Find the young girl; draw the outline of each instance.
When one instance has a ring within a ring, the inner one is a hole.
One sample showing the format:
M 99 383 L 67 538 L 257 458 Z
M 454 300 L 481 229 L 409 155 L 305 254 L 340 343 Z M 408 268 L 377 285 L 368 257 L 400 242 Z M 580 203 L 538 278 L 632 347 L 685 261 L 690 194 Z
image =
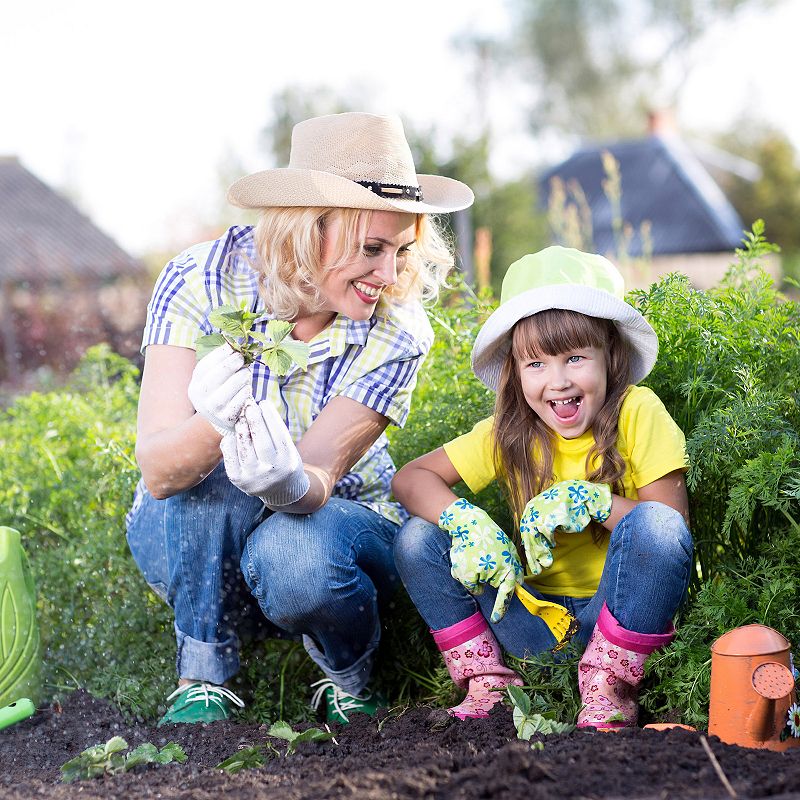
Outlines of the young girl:
M 520 658 L 562 644 L 542 617 L 526 610 L 537 605 L 560 604 L 578 620 L 577 640 L 588 643 L 579 665 L 579 686 L 583 703 L 578 726 L 633 727 L 637 718 L 637 694 L 647 656 L 673 639 L 672 618 L 688 587 L 693 547 L 688 527 L 685 438 L 653 391 L 635 385 L 651 371 L 659 348 L 656 334 L 638 311 L 623 301 L 623 277 L 606 258 L 562 247 L 551 247 L 512 263 L 503 282 L 501 304 L 482 327 L 471 356 L 476 376 L 497 394 L 494 416 L 478 423 L 472 431 L 407 464 L 394 476 L 393 493 L 413 515 L 395 540 L 395 560 L 404 584 L 431 630 L 456 685 L 468 690 L 465 700 L 449 712 L 456 717 L 483 717 L 503 696 L 498 690 L 522 680 L 502 663 L 500 647 Z M 524 578 L 517 547 L 484 511 L 454 494 L 451 488 L 461 480 L 475 493 L 497 478 L 502 482 L 520 531 L 513 540 L 522 546 L 528 566 Z

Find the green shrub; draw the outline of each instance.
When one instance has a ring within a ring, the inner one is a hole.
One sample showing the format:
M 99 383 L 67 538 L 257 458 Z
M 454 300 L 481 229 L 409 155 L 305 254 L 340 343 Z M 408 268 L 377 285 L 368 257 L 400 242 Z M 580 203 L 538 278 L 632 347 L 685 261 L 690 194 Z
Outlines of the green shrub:
M 774 626 L 796 643 L 800 637 L 800 571 L 796 556 L 800 542 L 800 306 L 785 300 L 755 266 L 768 247 L 756 225 L 725 284 L 705 292 L 693 290 L 684 277 L 673 275 L 630 298 L 651 321 L 662 343 L 658 364 L 647 380 L 685 431 L 692 465 L 688 478 L 698 569 L 674 644 L 651 661 L 643 702 L 647 714 L 677 716 L 702 725 L 708 700 L 709 645 L 721 632 L 756 620 Z M 133 456 L 138 380 L 136 369 L 104 347 L 90 349 L 66 388 L 20 397 L 0 417 L 0 522 L 22 531 L 39 591 L 39 609 L 45 653 L 45 678 L 51 693 L 79 686 L 116 701 L 125 710 L 152 720 L 174 685 L 174 642 L 170 612 L 148 589 L 127 551 L 123 521 L 139 474 Z M 469 356 L 477 329 L 494 306 L 489 298 L 450 292 L 431 314 L 437 339 L 420 373 L 411 415 L 405 429 L 389 431 L 395 461 L 399 466 L 462 433 L 492 411 L 493 395 L 472 375 Z M 401 592 L 388 610 L 376 677 L 394 703 L 428 700 L 441 704 L 454 699 L 453 689 L 421 618 Z M 298 642 L 247 643 L 242 652 L 242 670 L 233 687 L 248 699 L 251 718 L 298 721 L 310 717 L 308 684 L 320 675 Z M 562 661 L 544 657 L 516 663 L 537 696 L 537 708 L 548 706 L 567 720 L 577 709 L 574 650 Z M 503 526 L 511 524 L 500 490 L 492 486 L 474 499 Z M 455 491 L 470 497 L 463 484 Z

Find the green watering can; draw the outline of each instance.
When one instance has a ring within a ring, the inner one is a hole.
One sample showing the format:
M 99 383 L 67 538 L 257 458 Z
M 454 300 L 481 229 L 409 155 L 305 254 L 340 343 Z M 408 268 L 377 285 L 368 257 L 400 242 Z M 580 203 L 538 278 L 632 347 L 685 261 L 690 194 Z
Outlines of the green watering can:
M 19 532 L 9 527 L 0 526 L 0 709 L 24 698 L 30 699 L 35 705 L 39 701 L 41 689 L 41 663 L 39 630 L 36 618 L 35 590 L 26 555 L 22 547 Z

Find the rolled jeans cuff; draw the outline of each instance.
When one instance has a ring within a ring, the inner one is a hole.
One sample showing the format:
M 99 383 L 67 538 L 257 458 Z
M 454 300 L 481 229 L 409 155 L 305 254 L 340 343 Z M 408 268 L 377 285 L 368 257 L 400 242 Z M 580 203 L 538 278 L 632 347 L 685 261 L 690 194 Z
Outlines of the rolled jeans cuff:
M 306 650 L 311 659 L 319 666 L 327 677 L 340 689 L 350 695 L 357 696 L 365 689 L 371 676 L 375 653 L 379 644 L 381 632 L 380 622 L 378 622 L 371 640 L 358 660 L 348 667 L 337 671 L 330 668 L 324 655 L 309 635 L 303 635 L 303 642 Z
M 177 645 L 176 664 L 179 678 L 199 680 L 217 685 L 221 685 L 234 676 L 239 670 L 239 642 L 237 637 L 233 636 L 222 642 L 211 643 L 198 640 L 186 635 L 175 626 Z
M 267 507 L 274 510 L 280 510 L 280 508 L 298 501 L 307 493 L 310 487 L 310 482 L 308 477 L 304 471 L 301 471 L 274 491 L 267 494 L 261 494 L 260 497 Z

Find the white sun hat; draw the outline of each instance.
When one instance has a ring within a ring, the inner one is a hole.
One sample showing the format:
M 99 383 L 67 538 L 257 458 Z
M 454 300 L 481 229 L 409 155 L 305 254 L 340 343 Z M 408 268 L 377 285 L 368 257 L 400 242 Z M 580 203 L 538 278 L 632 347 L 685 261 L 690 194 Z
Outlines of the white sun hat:
M 293 127 L 289 167 L 257 172 L 240 178 L 228 189 L 228 200 L 234 205 L 245 208 L 290 207 L 325 207 L 367 209 L 413 213 L 441 213 L 461 210 L 471 205 L 474 199 L 471 189 L 459 181 L 442 176 L 417 174 L 401 120 L 396 116 L 380 116 L 359 112 L 350 112 L 312 118 L 297 124 Z
M 602 256 L 559 246 L 551 246 L 537 253 L 524 256 L 509 267 L 502 284 L 500 304 L 483 325 L 476 339 L 472 353 L 472 367 L 477 377 L 490 389 L 496 390 L 503 364 L 511 346 L 511 331 L 518 321 L 542 311 L 552 309 L 572 310 L 586 315 L 613 321 L 624 340 L 629 344 L 631 352 L 630 383 L 637 383 L 647 376 L 655 364 L 658 352 L 658 339 L 656 333 L 640 312 L 624 301 L 624 281 L 616 266 Z

